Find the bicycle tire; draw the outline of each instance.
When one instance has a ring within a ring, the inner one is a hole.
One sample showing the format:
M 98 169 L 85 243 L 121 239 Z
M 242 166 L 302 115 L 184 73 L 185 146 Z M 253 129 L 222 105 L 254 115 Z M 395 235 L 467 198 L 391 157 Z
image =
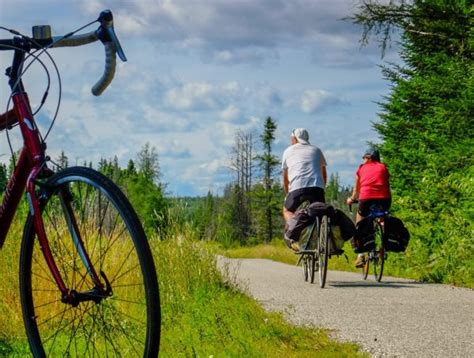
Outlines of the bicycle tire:
M 107 277 L 113 291 L 112 295 L 97 302 L 92 301 L 80 302 L 77 307 L 61 302 L 61 293 L 45 263 L 35 232 L 33 216 L 29 216 L 25 225 L 20 258 L 20 291 L 24 322 L 31 350 L 35 357 L 58 356 L 85 356 L 89 355 L 108 356 L 112 355 L 156 357 L 159 351 L 161 318 L 158 281 L 151 251 L 142 226 L 134 210 L 120 189 L 109 179 L 92 169 L 81 167 L 70 167 L 54 175 L 39 187 L 41 214 L 52 253 L 62 277 L 69 289 L 85 292 L 94 284 L 78 253 L 71 228 L 65 218 L 74 216 L 81 239 L 93 265 Z M 65 209 L 64 202 L 69 202 L 71 211 Z
M 362 275 L 363 280 L 366 280 L 368 276 L 370 264 L 370 260 L 368 256 L 365 261 L 364 267 L 363 265 L 361 269 Z
M 302 258 L 303 264 L 303 273 L 305 282 L 307 282 L 309 277 L 309 268 L 310 266 L 308 262 L 308 255 L 306 254 L 302 254 L 305 256 Z
M 313 283 L 314 283 L 316 267 L 316 258 L 314 254 L 312 255 L 311 256 L 311 267 L 310 274 L 311 272 L 310 278 L 310 282 Z
M 375 280 L 380 283 L 383 275 L 384 264 L 385 258 L 385 252 L 383 242 L 383 229 L 380 223 L 374 220 L 375 230 L 374 236 L 375 240 L 375 248 L 373 258 L 373 268 Z
M 323 215 L 320 220 L 319 231 L 318 249 L 319 273 L 319 283 L 321 288 L 324 288 L 325 286 L 327 274 L 328 256 L 328 241 L 329 237 L 328 233 L 329 229 L 329 224 L 327 215 Z

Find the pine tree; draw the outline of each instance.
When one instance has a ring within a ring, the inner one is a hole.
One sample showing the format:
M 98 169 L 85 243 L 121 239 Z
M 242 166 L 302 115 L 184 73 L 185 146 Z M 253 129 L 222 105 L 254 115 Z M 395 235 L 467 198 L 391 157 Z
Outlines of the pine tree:
M 272 153 L 272 146 L 276 136 L 274 135 L 277 125 L 269 115 L 266 119 L 263 132 L 260 137 L 263 148 L 263 154 L 257 156 L 260 168 L 263 173 L 261 190 L 255 190 L 256 197 L 259 197 L 264 209 L 264 222 L 263 222 L 265 242 L 270 242 L 274 236 L 275 217 L 275 213 L 280 210 L 280 204 L 275 201 L 274 184 L 274 174 L 279 162 L 278 158 Z
M 158 157 L 158 154 L 155 147 L 150 146 L 150 143 L 146 143 L 139 152 L 137 156 L 138 167 L 138 171 L 148 179 L 154 181 L 158 181 L 160 178 L 160 169 Z
M 56 160 L 57 163 L 60 168 L 66 168 L 69 166 L 68 163 L 68 158 L 63 150 L 62 150 L 59 156 Z

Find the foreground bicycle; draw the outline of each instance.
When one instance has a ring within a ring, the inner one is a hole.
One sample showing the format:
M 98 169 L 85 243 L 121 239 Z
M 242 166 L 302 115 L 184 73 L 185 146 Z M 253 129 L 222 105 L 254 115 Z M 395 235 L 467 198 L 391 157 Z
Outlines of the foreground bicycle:
M 22 82 L 22 76 L 29 66 L 24 65 L 27 59 L 39 60 L 39 56 L 54 47 L 78 46 L 99 40 L 105 45 L 106 61 L 104 74 L 92 90 L 93 94 L 100 95 L 113 79 L 117 52 L 122 61 L 126 59 L 114 31 L 112 13 L 107 10 L 102 12 L 97 21 L 101 24 L 97 30 L 83 35 L 68 34 L 61 37 L 51 37 L 49 27 L 37 27 L 32 39 L 9 29 L 16 36 L 12 39 L 0 40 L 0 50 L 14 51 L 12 66 L 7 69 L 12 94 L 13 108 L 0 116 L 0 131 L 19 125 L 24 142 L 16 167 L 8 183 L 0 211 L 0 248 L 4 243 L 24 190 L 30 207 L 22 238 L 20 264 L 20 292 L 24 322 L 31 351 L 35 357 L 94 356 L 139 356 L 152 357 L 158 355 L 160 332 L 160 309 L 158 283 L 152 255 L 142 226 L 134 210 L 120 189 L 106 177 L 90 168 L 72 167 L 54 172 L 45 153 L 46 143 L 36 126 L 30 104 Z
M 374 205 L 370 207 L 370 212 L 367 217 L 373 226 L 371 237 L 366 243 L 369 248 L 364 264 L 361 269 L 362 273 L 362 278 L 366 280 L 369 272 L 370 262 L 372 264 L 375 281 L 380 282 L 382 278 L 385 260 L 387 259 L 387 254 L 385 246 L 385 223 L 388 216 L 389 212 L 381 209 L 379 206 Z M 356 204 L 358 201 L 354 201 Z M 352 211 L 351 205 L 350 210 Z

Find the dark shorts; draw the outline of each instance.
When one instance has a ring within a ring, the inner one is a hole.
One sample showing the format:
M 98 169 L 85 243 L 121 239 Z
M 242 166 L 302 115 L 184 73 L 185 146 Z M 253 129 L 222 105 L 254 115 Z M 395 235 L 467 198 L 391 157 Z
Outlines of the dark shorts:
M 388 211 L 391 205 L 391 198 L 387 198 L 389 199 L 367 199 L 359 200 L 358 207 L 358 213 L 363 217 L 367 217 L 370 213 L 370 209 L 372 205 L 376 205 L 383 211 Z
M 308 201 L 311 203 L 316 202 L 325 202 L 325 196 L 324 189 L 317 187 L 309 187 L 307 188 L 303 188 L 292 191 L 287 195 L 286 199 L 284 204 L 285 208 L 291 212 L 295 212 L 296 210 L 303 202 Z

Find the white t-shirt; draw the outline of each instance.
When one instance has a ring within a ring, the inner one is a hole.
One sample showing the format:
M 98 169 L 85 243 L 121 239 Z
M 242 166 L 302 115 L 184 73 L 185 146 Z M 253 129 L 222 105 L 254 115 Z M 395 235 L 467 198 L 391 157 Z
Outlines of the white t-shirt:
M 324 189 L 324 183 L 321 170 L 321 166 L 326 166 L 327 164 L 324 156 L 321 150 L 317 147 L 310 144 L 305 144 L 297 143 L 290 146 L 284 151 L 282 161 L 282 169 L 288 169 L 289 188 L 289 192 L 299 189 L 309 187 L 319 187 Z

